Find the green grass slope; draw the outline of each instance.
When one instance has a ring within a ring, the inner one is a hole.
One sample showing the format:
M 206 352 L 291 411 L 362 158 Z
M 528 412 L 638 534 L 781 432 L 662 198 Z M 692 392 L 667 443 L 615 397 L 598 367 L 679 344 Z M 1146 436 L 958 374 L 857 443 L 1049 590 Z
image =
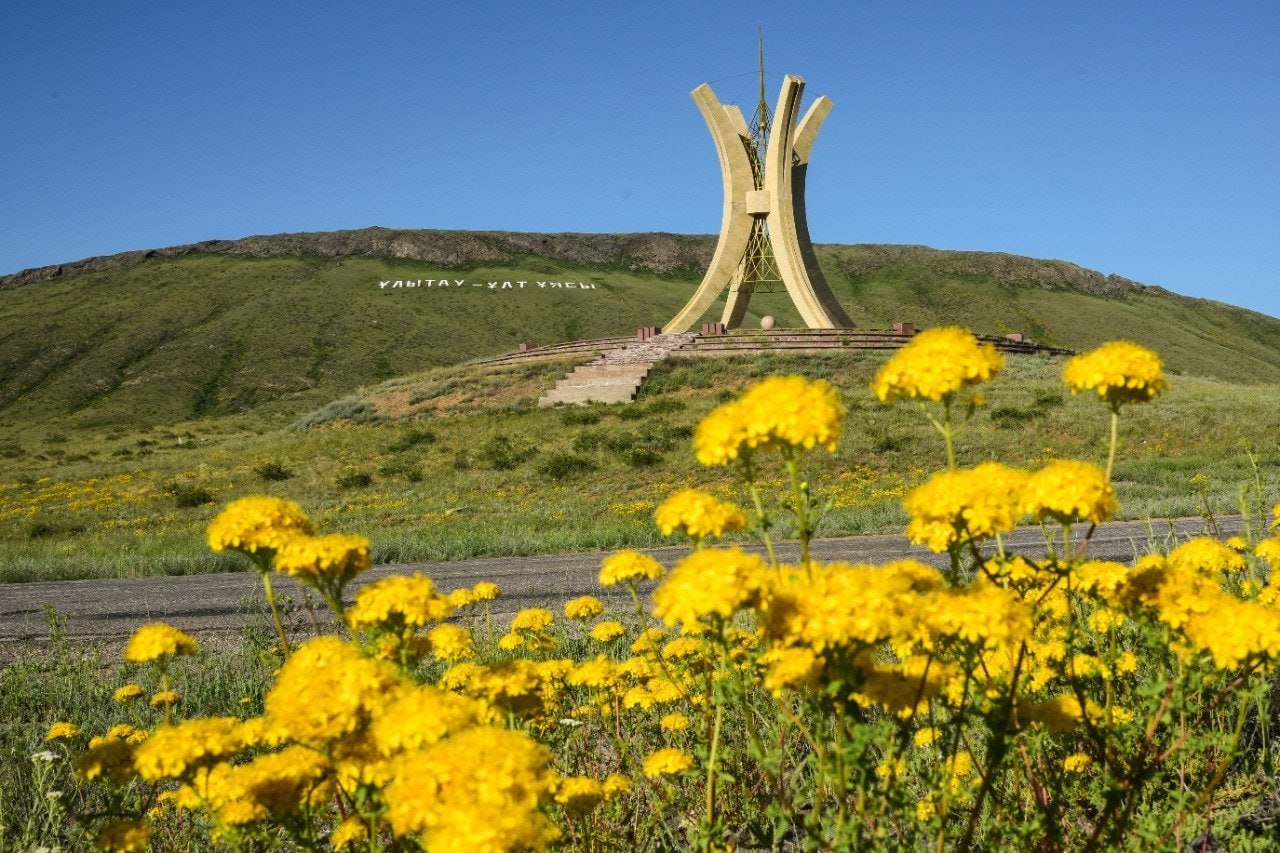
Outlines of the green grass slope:
M 747 504 L 725 469 L 697 465 L 690 436 L 706 413 L 766 375 L 798 372 L 837 386 L 849 411 L 836 454 L 816 450 L 805 464 L 821 502 L 832 501 L 821 535 L 900 532 L 905 521 L 900 504 L 907 491 L 946 463 L 942 442 L 915 404 L 883 406 L 868 385 L 888 352 L 836 351 L 818 354 L 776 353 L 668 362 L 653 371 L 635 405 L 538 409 L 533 402 L 558 379 L 560 365 L 436 367 L 374 385 L 362 394 L 296 418 L 276 412 L 207 417 L 176 427 L 71 431 L 0 447 L 0 581 L 244 570 L 244 560 L 210 553 L 203 532 L 224 503 L 249 494 L 271 494 L 299 501 L 325 529 L 369 535 L 377 561 L 388 562 L 581 551 L 662 544 L 651 518 L 658 502 L 680 487 L 697 486 Z M 1280 411 L 1273 402 L 1280 385 L 1241 385 L 1218 380 L 1174 377 L 1169 391 L 1150 404 L 1125 409 L 1115 479 L 1124 518 L 1237 513 L 1242 485 L 1256 514 L 1265 514 L 1280 496 Z M 1104 461 L 1108 437 L 1108 412 L 1093 398 L 1069 395 L 1060 380 L 1062 357 L 1012 356 L 996 381 L 983 386 L 988 403 L 960 428 L 956 451 L 963 466 L 991 459 L 1036 468 L 1053 455 Z M 775 461 L 762 469 L 771 496 L 779 491 L 785 475 Z M 792 516 L 778 506 L 778 535 L 788 536 Z
M 515 349 L 521 341 L 541 343 L 623 334 L 667 320 L 689 298 L 714 246 L 713 238 L 670 235 L 536 235 L 369 230 L 250 238 L 101 258 L 0 277 L 0 439 L 42 431 L 156 426 L 240 412 L 299 414 L 381 379 Z M 1084 350 L 1106 339 L 1131 338 L 1160 350 L 1171 372 L 1245 383 L 1280 382 L 1280 320 L 1211 301 L 1189 299 L 1058 261 L 1041 261 L 993 253 L 947 252 L 912 246 L 821 246 L 818 257 L 833 288 L 860 326 L 882 329 L 903 318 L 923 327 L 956 323 L 991 334 L 1020 331 L 1045 344 Z M 751 322 L 770 312 L 785 326 L 799 323 L 784 293 L 760 293 L 753 299 Z M 379 288 L 379 281 L 435 279 L 465 280 L 463 288 Z M 537 288 L 537 281 L 592 282 L 595 290 Z M 489 289 L 489 281 L 514 283 L 511 289 Z

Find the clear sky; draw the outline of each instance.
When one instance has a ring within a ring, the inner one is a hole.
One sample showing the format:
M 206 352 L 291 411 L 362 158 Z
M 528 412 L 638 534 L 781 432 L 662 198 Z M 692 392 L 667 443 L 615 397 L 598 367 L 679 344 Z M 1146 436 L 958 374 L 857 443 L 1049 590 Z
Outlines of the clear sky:
M 865 0 L 861 2 L 434 2 L 198 2 L 8 0 L 0 5 L 0 273 L 96 255 L 217 238 L 368 226 L 531 231 L 713 233 L 719 226 L 721 186 L 712 140 L 687 93 L 704 81 L 749 113 L 756 100 L 756 32 L 764 26 L 768 99 L 775 99 L 783 73 L 807 79 L 806 102 L 824 93 L 836 103 L 817 141 L 809 174 L 809 222 L 819 243 L 906 243 L 1057 258 L 1173 290 L 1280 314 L 1280 2 L 1151 0 Z

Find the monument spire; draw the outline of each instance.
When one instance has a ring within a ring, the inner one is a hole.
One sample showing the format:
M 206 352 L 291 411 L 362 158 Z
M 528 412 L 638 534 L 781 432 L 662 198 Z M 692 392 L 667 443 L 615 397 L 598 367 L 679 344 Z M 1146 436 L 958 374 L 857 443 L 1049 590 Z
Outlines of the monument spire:
M 710 266 L 693 297 L 664 328 L 666 332 L 683 332 L 691 328 L 727 288 L 722 322 L 731 329 L 741 325 L 753 292 L 782 284 L 808 328 L 850 328 L 854 325 L 823 277 L 809 237 L 804 201 L 807 167 L 814 140 L 833 103 L 823 95 L 797 122 L 804 81 L 799 76 L 785 75 L 775 111 L 771 112 L 765 95 L 763 33 L 761 28 L 758 37 L 760 98 L 749 126 L 738 106 L 721 104 L 708 83 L 700 86 L 691 93 L 713 137 L 720 160 L 724 193 L 721 233 Z

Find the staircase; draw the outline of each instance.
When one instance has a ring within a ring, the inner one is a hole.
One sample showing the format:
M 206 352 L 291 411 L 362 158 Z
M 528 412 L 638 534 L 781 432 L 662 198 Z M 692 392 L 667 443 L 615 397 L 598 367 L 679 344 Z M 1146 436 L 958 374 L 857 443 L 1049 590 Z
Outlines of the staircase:
M 643 381 L 653 366 L 666 359 L 670 354 L 693 341 L 697 334 L 660 334 L 643 341 L 628 344 L 606 352 L 595 362 L 580 366 L 560 381 L 537 402 L 541 408 L 558 404 L 584 404 L 589 402 L 618 403 L 631 402 Z

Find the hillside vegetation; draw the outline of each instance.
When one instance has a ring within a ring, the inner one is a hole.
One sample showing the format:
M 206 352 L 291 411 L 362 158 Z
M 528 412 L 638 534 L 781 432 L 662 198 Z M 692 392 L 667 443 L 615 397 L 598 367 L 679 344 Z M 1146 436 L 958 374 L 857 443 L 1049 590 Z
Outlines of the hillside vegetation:
M 512 350 L 525 341 L 541 344 L 630 333 L 638 326 L 660 324 L 688 300 L 714 248 L 714 237 L 668 235 L 553 235 L 372 229 L 248 238 L 124 254 L 26 271 L 0 278 L 0 432 L 21 437 L 35 430 L 157 426 L 240 412 L 299 414 L 379 380 Z M 1248 384 L 1280 382 L 1280 320 L 1211 301 L 1190 299 L 1059 261 L 1040 261 L 1003 254 L 941 251 L 911 246 L 821 246 L 818 258 L 840 300 L 861 327 L 884 328 L 903 318 L 922 326 L 957 323 L 983 333 L 1024 332 L 1038 342 L 1079 350 L 1123 336 L 1160 350 L 1171 372 Z M 770 312 L 785 326 L 799 322 L 784 294 L 757 294 L 749 323 Z M 380 288 L 381 281 L 441 279 L 466 282 L 463 287 Z M 538 288 L 538 282 L 593 283 L 594 289 Z
M 650 376 L 636 404 L 539 409 L 533 403 L 565 369 L 557 363 L 501 368 L 474 366 L 434 368 L 388 381 L 295 418 L 278 413 L 208 417 L 176 427 L 71 431 L 0 445 L 7 475 L 0 479 L 0 581 L 241 570 L 245 562 L 211 554 L 204 543 L 204 530 L 225 502 L 254 493 L 298 500 L 326 531 L 361 532 L 372 538 L 375 561 L 392 562 L 597 550 L 664 543 L 652 521 L 656 504 L 676 489 L 695 485 L 744 503 L 749 499 L 731 488 L 729 471 L 697 465 L 690 446 L 694 427 L 706 414 L 763 376 L 792 372 L 825 379 L 838 388 L 849 411 L 837 454 L 814 453 L 813 487 L 833 504 L 819 531 L 823 536 L 901 531 L 903 496 L 942 462 L 939 438 L 913 405 L 883 406 L 868 386 L 887 352 L 836 351 L 815 355 L 769 353 L 720 359 L 686 359 L 663 364 Z M 1258 484 L 1269 508 L 1280 495 L 1280 412 L 1273 402 L 1279 386 L 1245 386 L 1177 376 L 1167 394 L 1125 416 L 1116 481 L 1124 519 L 1236 513 L 1241 485 Z M 987 404 L 964 425 L 957 449 L 962 465 L 990 459 L 1036 468 L 1053 455 L 1105 459 L 1108 421 L 1096 400 L 1070 396 L 1060 381 L 1062 357 L 1012 356 L 1000 377 L 986 388 Z M 789 535 L 791 518 L 780 511 L 778 534 Z

